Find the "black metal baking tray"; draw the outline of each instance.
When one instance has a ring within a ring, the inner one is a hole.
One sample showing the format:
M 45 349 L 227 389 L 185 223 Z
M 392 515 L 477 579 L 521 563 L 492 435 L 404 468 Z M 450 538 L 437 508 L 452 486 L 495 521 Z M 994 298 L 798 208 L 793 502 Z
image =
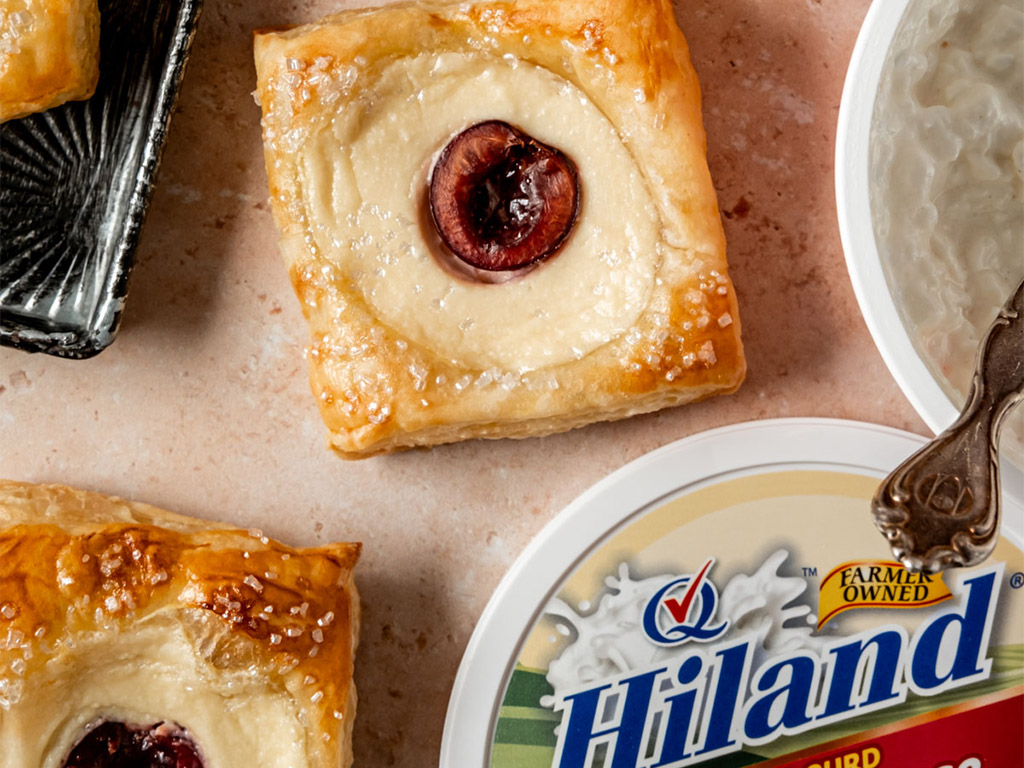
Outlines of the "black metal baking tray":
M 125 301 L 130 271 L 171 115 L 198 18 L 201 0 L 101 0 L 100 79 L 93 97 L 0 125 L 0 344 L 74 359 L 96 355 L 114 340 Z

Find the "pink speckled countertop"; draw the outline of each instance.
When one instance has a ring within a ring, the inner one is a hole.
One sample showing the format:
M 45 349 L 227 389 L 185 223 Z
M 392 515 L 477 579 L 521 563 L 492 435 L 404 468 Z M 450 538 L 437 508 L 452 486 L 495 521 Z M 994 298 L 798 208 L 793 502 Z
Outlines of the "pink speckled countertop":
M 188 514 L 219 518 L 299 545 L 331 540 L 362 540 L 366 549 L 357 574 L 365 609 L 357 676 L 360 698 L 355 748 L 358 766 L 424 766 L 435 765 L 449 691 L 470 632 L 498 581 L 532 536 L 573 498 L 605 475 L 641 454 L 695 432 L 745 420 L 789 416 L 828 416 L 870 421 L 928 434 L 884 367 L 862 320 L 846 272 L 836 223 L 832 165 L 835 125 L 844 73 L 868 0 L 679 0 L 677 13 L 704 88 L 710 162 L 729 242 L 729 258 L 740 304 L 750 375 L 738 394 L 614 424 L 603 424 L 544 439 L 468 443 L 351 463 L 325 451 L 321 423 L 308 388 L 302 349 L 308 333 L 281 261 L 267 199 L 251 51 L 252 29 L 310 21 L 342 5 L 324 0 L 206 0 L 138 255 L 124 321 L 116 343 L 95 359 L 74 362 L 0 349 L 0 476 L 29 481 L 57 481 L 146 501 Z

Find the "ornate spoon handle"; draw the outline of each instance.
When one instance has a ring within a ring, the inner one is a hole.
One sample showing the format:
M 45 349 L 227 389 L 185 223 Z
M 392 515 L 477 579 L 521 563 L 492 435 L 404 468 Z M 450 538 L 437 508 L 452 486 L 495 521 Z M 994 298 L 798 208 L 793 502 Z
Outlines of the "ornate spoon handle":
M 999 535 L 1000 505 L 998 438 L 1003 419 L 1012 406 L 1024 398 L 1024 285 L 1022 281 L 992 324 L 980 348 L 968 401 L 957 421 L 890 474 L 878 489 L 871 505 L 876 525 L 890 542 L 894 556 L 912 571 L 935 572 L 952 566 L 969 566 L 982 562 L 993 550 Z

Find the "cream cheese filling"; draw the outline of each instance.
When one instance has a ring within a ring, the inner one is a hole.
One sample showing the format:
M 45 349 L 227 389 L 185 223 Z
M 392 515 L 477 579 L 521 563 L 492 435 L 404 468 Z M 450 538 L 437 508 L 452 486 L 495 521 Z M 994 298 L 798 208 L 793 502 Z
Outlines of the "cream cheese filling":
M 357 101 L 342 110 L 300 149 L 299 180 L 317 248 L 351 280 L 379 320 L 440 356 L 465 366 L 522 371 L 568 362 L 610 342 L 633 326 L 647 305 L 659 263 L 659 219 L 640 172 L 612 125 L 580 89 L 545 69 L 514 59 L 459 53 L 399 58 L 385 65 Z M 582 195 L 575 229 L 557 254 L 536 268 L 499 284 L 484 284 L 453 276 L 435 258 L 439 246 L 426 204 L 427 181 L 434 159 L 454 135 L 472 124 L 491 119 L 504 120 L 567 154 L 578 166 Z
M 208 660 L 196 656 L 194 645 L 179 625 L 156 618 L 120 632 L 113 643 L 106 633 L 96 633 L 96 643 L 79 636 L 73 656 L 48 662 L 44 672 L 36 675 L 16 710 L 2 713 L 4 744 L 0 749 L 4 765 L 59 768 L 77 742 L 99 721 L 110 720 L 139 724 L 166 720 L 186 728 L 209 768 L 291 768 L 307 764 L 306 732 L 291 696 L 284 688 L 274 691 L 254 668 L 215 670 Z

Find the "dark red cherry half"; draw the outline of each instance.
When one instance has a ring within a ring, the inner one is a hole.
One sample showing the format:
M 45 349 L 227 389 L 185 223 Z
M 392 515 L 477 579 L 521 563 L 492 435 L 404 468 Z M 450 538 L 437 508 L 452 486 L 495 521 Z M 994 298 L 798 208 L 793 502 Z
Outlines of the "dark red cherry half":
M 204 764 L 195 745 L 183 729 L 166 723 L 140 726 L 108 721 L 100 724 L 77 743 L 62 768 L 204 768 Z
M 569 235 L 575 222 L 580 202 L 580 188 L 576 166 L 564 153 L 533 138 L 506 122 L 493 120 L 475 124 L 455 136 L 442 151 L 430 178 L 429 203 L 434 223 L 442 240 L 455 256 L 473 267 L 491 271 L 519 269 L 554 254 Z

